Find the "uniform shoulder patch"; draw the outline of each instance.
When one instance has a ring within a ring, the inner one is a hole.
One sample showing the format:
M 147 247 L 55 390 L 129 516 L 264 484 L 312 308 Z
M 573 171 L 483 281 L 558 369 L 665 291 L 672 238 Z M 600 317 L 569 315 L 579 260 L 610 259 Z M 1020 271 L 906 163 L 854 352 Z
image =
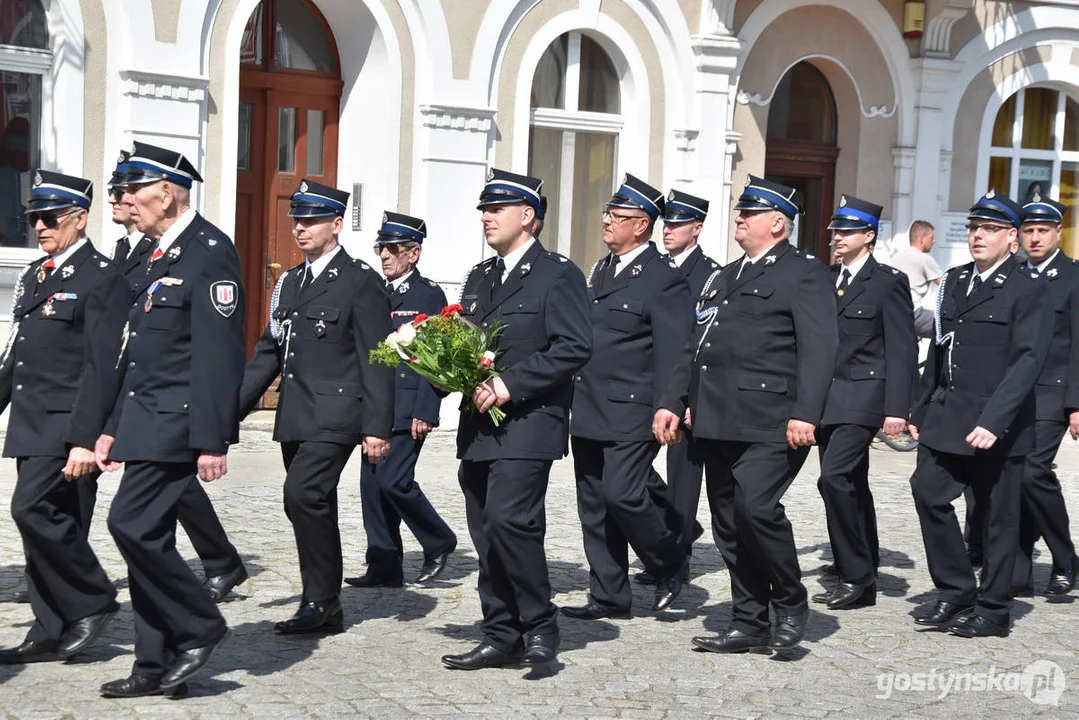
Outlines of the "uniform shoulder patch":
M 238 286 L 236 282 L 229 280 L 213 282 L 210 287 L 211 301 L 216 311 L 224 317 L 228 318 L 232 316 L 236 309 L 238 304 Z

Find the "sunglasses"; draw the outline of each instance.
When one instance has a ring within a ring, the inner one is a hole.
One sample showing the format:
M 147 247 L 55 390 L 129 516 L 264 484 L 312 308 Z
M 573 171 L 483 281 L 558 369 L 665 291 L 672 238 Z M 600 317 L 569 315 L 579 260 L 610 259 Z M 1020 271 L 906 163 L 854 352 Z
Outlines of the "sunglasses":
M 127 191 L 126 186 L 118 186 L 110 189 L 109 192 L 110 195 L 115 201 L 120 202 L 123 196 Z
M 420 246 L 401 243 L 380 243 L 376 242 L 373 246 L 374 253 L 377 255 L 381 255 L 381 251 L 384 249 L 388 251 L 391 255 L 398 255 L 409 251 Z
M 27 217 L 31 227 L 36 226 L 39 221 L 48 229 L 55 229 L 63 219 L 76 213 L 78 209 L 58 214 L 53 211 L 47 211 L 30 213 Z

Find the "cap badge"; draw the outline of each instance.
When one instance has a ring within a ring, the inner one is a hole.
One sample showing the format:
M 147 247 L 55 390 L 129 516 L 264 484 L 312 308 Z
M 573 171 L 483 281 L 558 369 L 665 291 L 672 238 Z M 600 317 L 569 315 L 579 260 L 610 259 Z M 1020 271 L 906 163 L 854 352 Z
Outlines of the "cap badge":
M 745 182 L 745 187 L 750 187 L 752 183 L 752 179 L 751 176 L 747 175 Z
M 668 195 L 667 197 L 667 201 L 669 202 L 674 201 L 675 197 L 675 193 L 674 190 L 671 190 Z
M 121 152 L 121 153 L 118 157 L 116 162 L 119 164 L 125 162 L 126 158 L 123 152 Z
M 489 168 L 486 177 L 486 182 L 490 182 L 494 179 L 495 175 L 494 168 Z
M 839 203 L 839 207 L 845 207 L 847 204 L 847 200 L 845 196 L 846 195 L 841 195 L 841 198 Z
M 996 194 L 995 189 L 991 189 L 986 193 L 985 198 L 990 199 L 994 198 Z
M 309 188 L 309 187 L 306 181 L 301 181 L 301 183 L 299 187 L 299 192 L 303 193 L 307 193 Z
M 385 211 L 382 215 L 382 221 L 381 219 L 382 224 L 386 224 L 388 221 L 388 216 L 386 212 Z
M 35 174 L 33 183 L 35 187 L 40 186 L 43 181 L 40 171 L 37 171 Z
M 1041 191 L 1035 190 L 1032 197 L 1032 201 L 1036 203 L 1040 203 L 1042 200 L 1040 192 Z

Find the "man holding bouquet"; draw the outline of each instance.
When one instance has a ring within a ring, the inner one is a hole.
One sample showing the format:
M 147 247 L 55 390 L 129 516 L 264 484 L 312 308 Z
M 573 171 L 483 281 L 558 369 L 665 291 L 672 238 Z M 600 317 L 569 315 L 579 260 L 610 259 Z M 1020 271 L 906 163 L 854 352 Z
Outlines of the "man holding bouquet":
M 573 377 L 591 355 L 591 328 L 585 279 L 579 268 L 557 253 L 546 251 L 536 238 L 542 227 L 546 204 L 539 179 L 492 169 L 479 201 L 486 243 L 498 254 L 472 268 L 462 285 L 462 315 L 485 331 L 500 327 L 493 342 L 496 376 L 478 386 L 462 411 L 458 434 L 459 480 L 464 494 L 468 527 L 479 558 L 478 589 L 483 610 L 483 641 L 468 653 L 444 656 L 441 661 L 451 669 L 472 670 L 524 663 L 541 664 L 555 660 L 558 642 L 557 608 L 553 605 L 544 550 L 545 522 L 544 501 L 551 465 L 568 451 L 568 423 Z M 497 406 L 506 413 L 498 427 L 484 413 Z
M 292 618 L 275 624 L 280 634 L 337 633 L 345 628 L 339 597 L 343 572 L 341 543 L 337 514 L 337 487 L 341 474 L 356 445 L 361 444 L 369 462 L 378 463 L 389 452 L 394 410 L 394 385 L 391 367 L 370 364 L 367 353 L 389 333 L 389 300 L 378 273 L 365 263 L 350 257 L 338 243 L 349 193 L 304 179 L 292 197 L 289 215 L 294 218 L 293 235 L 307 260 L 281 275 L 272 297 L 269 324 L 246 367 L 240 398 L 241 417 L 249 413 L 277 376 L 282 375 L 273 439 L 281 443 L 286 475 L 284 487 L 285 511 L 294 528 L 303 587 L 300 606 Z

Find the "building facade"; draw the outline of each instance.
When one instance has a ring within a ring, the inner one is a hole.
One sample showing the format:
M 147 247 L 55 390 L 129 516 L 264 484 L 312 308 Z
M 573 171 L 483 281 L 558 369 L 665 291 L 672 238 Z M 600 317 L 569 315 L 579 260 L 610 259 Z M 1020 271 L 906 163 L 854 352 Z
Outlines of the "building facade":
M 119 152 L 137 139 L 183 150 L 207 181 L 196 190 L 197 208 L 235 238 L 244 266 L 251 318 L 248 335 L 257 337 L 277 274 L 301 259 L 289 236 L 288 197 L 304 175 L 354 193 L 343 241 L 350 253 L 367 260 L 384 209 L 425 217 L 430 231 L 420 266 L 453 297 L 465 269 L 487 256 L 475 203 L 489 166 L 543 176 L 551 205 L 542 240 L 586 267 L 603 254 L 599 212 L 625 172 L 710 199 L 713 208 L 701 242 L 720 260 L 739 255 L 730 235 L 732 203 L 750 172 L 797 186 L 807 209 L 795 241 L 811 252 L 824 252 L 828 239 L 824 226 L 840 192 L 853 194 L 885 206 L 879 253 L 886 255 L 904 245 L 911 220 L 926 219 L 937 225 L 937 258 L 945 265 L 966 260 L 965 210 L 989 185 L 1020 199 L 1034 182 L 1070 207 L 1065 248 L 1079 255 L 1079 80 L 1079 1 L 960 0 L 527 0 L 2 0 L 0 11 L 0 286 L 9 294 L 16 272 L 38 253 L 20 213 L 35 166 L 88 177 L 98 184 L 89 234 L 106 252 L 123 231 L 110 222 L 104 189 Z M 924 17 L 920 37 L 904 37 L 918 13 Z

